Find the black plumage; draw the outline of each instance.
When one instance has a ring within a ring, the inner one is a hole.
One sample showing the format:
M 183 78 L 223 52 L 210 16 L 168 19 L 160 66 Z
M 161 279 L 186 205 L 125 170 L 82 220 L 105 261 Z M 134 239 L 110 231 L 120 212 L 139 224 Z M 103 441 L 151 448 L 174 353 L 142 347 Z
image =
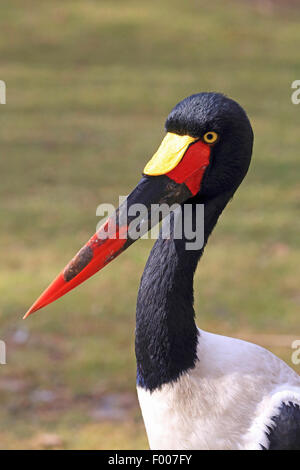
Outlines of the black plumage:
M 271 426 L 268 426 L 267 436 L 269 441 L 269 445 L 268 450 L 300 450 L 300 405 L 290 402 L 288 403 L 282 403 L 277 414 L 271 418 L 272 422 Z M 267 449 L 262 446 L 265 451 Z

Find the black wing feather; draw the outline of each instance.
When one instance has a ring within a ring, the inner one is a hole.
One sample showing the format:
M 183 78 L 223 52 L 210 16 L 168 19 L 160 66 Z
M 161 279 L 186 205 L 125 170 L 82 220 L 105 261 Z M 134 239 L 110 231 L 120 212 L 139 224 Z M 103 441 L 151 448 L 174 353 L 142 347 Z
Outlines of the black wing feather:
M 279 413 L 272 417 L 272 425 L 267 427 L 268 429 L 267 434 L 269 442 L 268 450 L 300 450 L 300 405 L 291 402 L 284 403 L 280 406 Z M 266 450 L 264 446 L 261 447 Z

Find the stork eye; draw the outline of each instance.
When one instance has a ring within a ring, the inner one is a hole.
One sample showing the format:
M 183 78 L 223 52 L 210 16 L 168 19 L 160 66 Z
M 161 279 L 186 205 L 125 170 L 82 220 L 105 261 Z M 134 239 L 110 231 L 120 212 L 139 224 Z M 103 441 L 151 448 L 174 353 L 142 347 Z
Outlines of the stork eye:
M 203 139 L 206 143 L 211 144 L 215 143 L 216 142 L 218 138 L 218 134 L 216 132 L 210 131 L 206 133 L 205 133 L 203 137 Z

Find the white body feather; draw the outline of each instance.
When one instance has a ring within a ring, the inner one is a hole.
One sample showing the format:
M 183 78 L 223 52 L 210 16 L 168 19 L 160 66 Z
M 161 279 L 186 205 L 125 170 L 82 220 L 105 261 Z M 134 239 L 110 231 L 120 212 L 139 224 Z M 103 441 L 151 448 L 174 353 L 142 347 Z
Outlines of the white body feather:
M 282 361 L 270 352 L 254 344 L 228 337 L 212 334 L 199 329 L 198 354 L 198 361 L 195 368 L 183 374 L 177 382 L 165 385 L 151 393 L 138 386 L 138 396 L 151 449 L 180 449 L 184 450 L 201 449 L 260 449 L 261 445 L 268 446 L 268 440 L 266 434 L 266 426 L 272 424 L 271 417 L 275 415 L 282 403 L 291 401 L 300 405 L 300 377 Z

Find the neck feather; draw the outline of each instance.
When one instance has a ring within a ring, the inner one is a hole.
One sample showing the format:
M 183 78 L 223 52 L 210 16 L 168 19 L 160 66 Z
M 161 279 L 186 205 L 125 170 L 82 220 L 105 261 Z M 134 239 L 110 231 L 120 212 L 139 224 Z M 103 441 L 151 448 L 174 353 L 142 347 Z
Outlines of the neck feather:
M 178 214 L 171 218 L 170 239 L 162 238 L 162 231 L 151 252 L 143 274 L 138 294 L 136 320 L 136 339 L 135 344 L 137 364 L 137 384 L 151 391 L 162 386 L 163 384 L 175 381 L 185 372 L 194 367 L 197 361 L 197 354 L 198 332 L 195 322 L 193 284 L 194 273 L 209 236 L 231 195 L 226 193 L 204 203 L 204 246 L 197 250 L 186 250 L 186 243 L 190 241 L 184 236 L 180 239 L 174 238 L 174 227 L 178 221 Z M 192 205 L 192 221 L 194 229 L 197 221 L 196 215 L 196 205 L 204 202 L 194 198 L 187 202 Z

